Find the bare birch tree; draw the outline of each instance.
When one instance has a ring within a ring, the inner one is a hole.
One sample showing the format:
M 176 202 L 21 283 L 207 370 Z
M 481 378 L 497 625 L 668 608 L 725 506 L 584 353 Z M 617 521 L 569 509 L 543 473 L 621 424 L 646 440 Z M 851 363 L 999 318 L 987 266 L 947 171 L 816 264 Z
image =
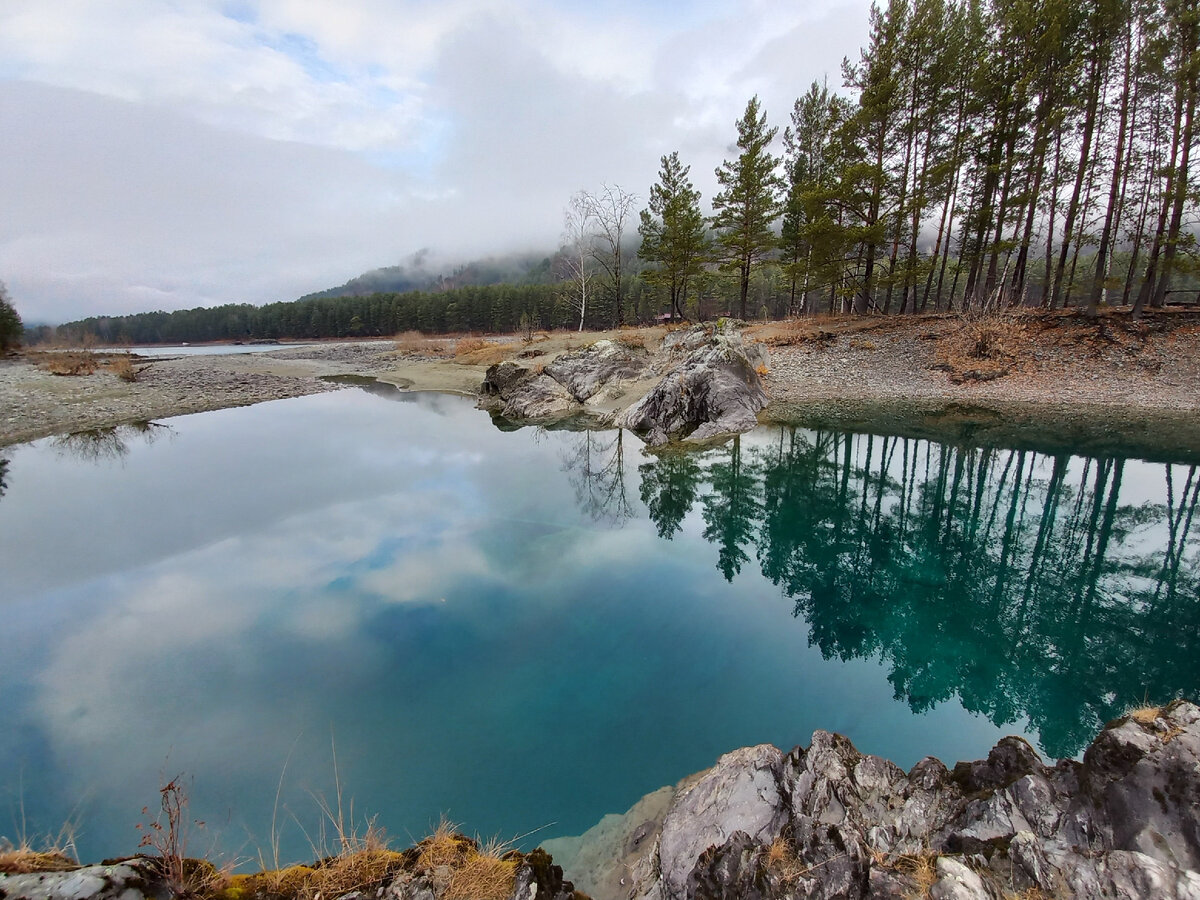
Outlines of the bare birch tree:
M 625 226 L 639 201 L 638 195 L 627 192 L 618 185 L 604 184 L 598 194 L 583 192 L 582 197 L 596 230 L 592 248 L 593 258 L 600 264 L 611 287 L 615 308 L 617 327 L 624 325 L 624 309 L 622 264 L 624 253 L 623 243 Z
M 580 191 L 572 196 L 564 212 L 564 226 L 562 240 L 564 247 L 565 295 L 572 308 L 579 311 L 579 332 L 583 330 L 589 294 L 594 275 L 588 262 L 592 259 L 595 244 L 594 219 L 586 191 Z

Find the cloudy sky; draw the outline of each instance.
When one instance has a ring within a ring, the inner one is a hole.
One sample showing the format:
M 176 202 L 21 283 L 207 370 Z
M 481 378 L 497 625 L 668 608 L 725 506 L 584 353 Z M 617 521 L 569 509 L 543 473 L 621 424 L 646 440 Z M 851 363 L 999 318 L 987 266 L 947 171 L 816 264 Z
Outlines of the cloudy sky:
M 707 201 L 714 188 L 713 168 L 732 151 L 736 121 L 750 95 L 759 93 L 772 124 L 784 124 L 793 100 L 815 78 L 839 85 L 841 58 L 856 55 L 866 31 L 867 0 L 678 0 L 672 2 L 546 0 L 4 0 L 0 5 L 0 204 L 0 273 L 26 321 L 63 321 L 84 315 L 290 299 L 340 283 L 366 270 L 399 263 L 423 247 L 446 264 L 480 255 L 555 246 L 569 194 L 614 182 L 645 197 L 662 154 L 678 149 Z

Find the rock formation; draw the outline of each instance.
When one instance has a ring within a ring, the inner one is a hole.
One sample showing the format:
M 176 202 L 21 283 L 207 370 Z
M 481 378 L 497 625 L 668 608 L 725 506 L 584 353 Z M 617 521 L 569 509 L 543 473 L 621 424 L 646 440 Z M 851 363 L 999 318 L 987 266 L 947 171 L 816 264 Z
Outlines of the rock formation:
M 604 822 L 596 836 L 546 843 L 583 889 L 598 898 L 677 900 L 684 898 L 838 898 L 930 897 L 936 900 L 1008 900 L 1012 898 L 1200 898 L 1200 707 L 1179 700 L 1166 707 L 1111 722 L 1086 751 L 1082 762 L 1063 760 L 1049 767 L 1022 738 L 1004 738 L 984 760 L 947 767 L 927 757 L 906 773 L 884 759 L 859 753 L 846 738 L 818 730 L 809 747 L 784 754 L 767 744 L 723 755 L 715 767 L 678 785 L 668 801 L 641 804 L 623 819 Z
M 757 413 L 766 406 L 768 399 L 759 378 L 767 363 L 766 349 L 760 344 L 745 345 L 736 330 L 715 330 L 710 334 L 704 326 L 671 333 L 664 339 L 663 348 L 677 357 L 658 384 L 648 394 L 618 417 L 617 424 L 631 429 L 652 445 L 661 445 L 675 438 L 698 442 L 725 434 L 743 432 L 757 426 Z
M 562 354 L 548 364 L 527 366 L 513 361 L 505 361 L 489 367 L 479 391 L 479 406 L 497 412 L 505 418 L 516 421 L 542 422 L 571 415 L 583 411 L 583 405 L 607 388 L 622 380 L 639 377 L 649 362 L 645 351 L 623 346 L 612 341 L 602 340 L 583 348 Z
M 544 365 L 527 365 L 511 360 L 490 366 L 479 389 L 479 405 L 512 422 L 544 423 L 583 412 L 631 429 L 653 446 L 673 440 L 703 441 L 724 435 L 746 431 L 757 425 L 757 413 L 768 404 L 759 376 L 767 364 L 766 349 L 760 344 L 744 344 L 739 333 L 731 329 L 714 329 L 701 325 L 667 334 L 657 355 L 607 339 L 560 355 Z

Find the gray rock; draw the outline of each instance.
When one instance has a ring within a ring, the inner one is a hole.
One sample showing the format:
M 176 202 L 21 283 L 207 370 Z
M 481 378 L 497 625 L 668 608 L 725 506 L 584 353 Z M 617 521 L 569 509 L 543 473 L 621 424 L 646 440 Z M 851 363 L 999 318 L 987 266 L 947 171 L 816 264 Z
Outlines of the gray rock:
M 676 797 L 664 820 L 658 844 L 658 866 L 665 898 L 685 898 L 689 877 L 700 855 L 709 847 L 722 845 L 737 832 L 744 832 L 760 844 L 769 844 L 779 836 L 788 818 L 787 800 L 781 789 L 783 754 L 772 745 L 761 745 L 738 750 L 722 756 L 715 767 Z
M 6 900 L 142 900 L 146 898 L 165 898 L 167 893 L 149 860 L 135 859 L 115 865 L 91 865 L 67 872 L 48 872 L 13 875 L 0 874 L 0 896 Z
M 704 441 L 720 435 L 747 431 L 757 425 L 757 413 L 766 406 L 768 400 L 756 370 L 759 364 L 751 361 L 739 334 L 722 330 L 709 337 L 676 362 L 650 392 L 618 418 L 618 424 L 631 429 L 652 445 L 660 445 L 678 437 L 693 441 Z M 753 351 L 754 359 L 760 359 L 760 351 Z
M 594 396 L 613 381 L 639 377 L 648 364 L 648 355 L 643 351 L 637 351 L 607 340 L 600 340 L 589 346 L 562 354 L 545 366 L 544 372 L 563 386 L 575 400 L 582 403 Z
M 613 866 L 606 869 L 599 846 L 578 851 L 594 870 L 621 874 L 598 883 L 594 897 L 678 899 L 700 897 L 791 898 L 893 898 L 916 895 L 915 862 L 933 856 L 937 874 L 928 896 L 945 900 L 981 900 L 1033 889 L 1053 897 L 1200 899 L 1200 707 L 1177 700 L 1151 722 L 1122 719 L 1110 724 L 1089 747 L 1082 763 L 1065 760 L 1050 769 L 1021 738 L 1004 738 L 984 760 L 957 765 L 952 773 L 936 759 L 926 758 L 905 773 L 884 759 L 860 754 L 846 738 L 818 730 L 808 748 L 797 748 L 785 757 L 769 745 L 748 748 L 723 756 L 715 767 L 678 786 L 667 804 L 639 804 L 638 813 L 596 837 L 608 843 Z M 770 843 L 784 840 L 791 864 L 780 871 L 767 863 Z
M 1176 702 L 1165 708 L 1162 715 L 1146 726 L 1128 718 L 1107 727 L 1086 751 L 1080 775 L 1080 802 L 1076 807 L 1085 814 L 1107 845 L 1115 849 L 1141 852 L 1164 863 L 1192 870 L 1200 870 L 1200 709 L 1190 703 Z
M 954 859 L 947 857 L 939 857 L 936 862 L 937 881 L 930 888 L 930 897 L 934 900 L 991 900 L 982 880 L 976 872 Z
M 537 421 L 563 417 L 578 411 L 579 405 L 567 390 L 554 379 L 535 369 L 525 367 L 511 361 L 505 361 L 489 367 L 481 384 L 478 406 L 498 412 L 506 418 L 519 421 Z

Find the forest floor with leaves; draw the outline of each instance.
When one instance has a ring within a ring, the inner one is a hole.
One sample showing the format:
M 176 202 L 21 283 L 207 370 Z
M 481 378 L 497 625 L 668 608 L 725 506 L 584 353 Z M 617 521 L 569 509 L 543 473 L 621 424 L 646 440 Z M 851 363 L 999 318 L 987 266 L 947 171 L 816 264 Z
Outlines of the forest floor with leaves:
M 972 408 L 1015 420 L 1028 416 L 1081 417 L 1126 430 L 1161 421 L 1172 425 L 1179 443 L 1200 453 L 1200 426 L 1190 425 L 1200 407 L 1200 310 L 1149 311 L 1139 323 L 1120 310 L 1104 310 L 1094 322 L 1075 311 L 811 318 L 751 325 L 746 336 L 768 344 L 772 361 L 764 381 L 773 403 L 763 416 L 772 420 L 801 419 L 814 412 L 849 425 L 865 406 L 914 405 L 923 409 Z M 323 342 L 263 353 L 159 358 L 109 354 L 82 366 L 61 351 L 32 351 L 0 361 L 0 447 L 54 434 L 119 425 L 338 389 L 328 376 L 371 376 L 405 389 L 474 393 L 489 364 L 511 357 L 548 363 L 556 354 L 606 337 L 654 351 L 666 329 L 658 327 L 604 332 L 540 332 L 524 336 L 438 338 L 409 333 L 387 341 Z M 79 367 L 77 375 L 54 373 Z

